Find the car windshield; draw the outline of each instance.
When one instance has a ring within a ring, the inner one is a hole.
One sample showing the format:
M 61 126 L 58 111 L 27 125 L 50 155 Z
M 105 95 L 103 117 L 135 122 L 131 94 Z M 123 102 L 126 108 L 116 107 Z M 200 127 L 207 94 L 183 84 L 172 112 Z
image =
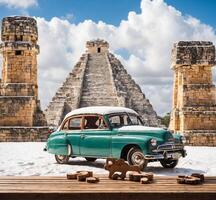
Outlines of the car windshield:
M 143 123 L 140 118 L 140 117 L 134 114 L 128 113 L 119 113 L 115 114 L 110 114 L 109 117 L 109 121 L 112 127 L 116 128 L 124 126 L 141 125 L 143 125 Z

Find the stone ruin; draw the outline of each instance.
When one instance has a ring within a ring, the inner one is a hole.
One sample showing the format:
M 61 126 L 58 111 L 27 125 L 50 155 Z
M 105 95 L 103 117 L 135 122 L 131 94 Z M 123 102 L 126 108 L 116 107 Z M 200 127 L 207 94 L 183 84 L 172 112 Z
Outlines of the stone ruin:
M 45 114 L 49 125 L 58 126 L 66 114 L 72 110 L 82 107 L 91 106 L 121 106 L 131 108 L 138 112 L 142 117 L 146 125 L 155 126 L 159 126 L 159 121 L 157 115 L 149 101 L 142 92 L 140 88 L 131 77 L 117 58 L 109 52 L 109 43 L 103 40 L 95 40 L 86 42 L 86 53 L 82 55 L 80 59 L 74 67 L 72 71 L 68 76 L 61 87 L 58 90 L 45 111 Z
M 48 130 L 46 121 L 45 116 L 40 108 L 40 102 L 38 98 L 37 69 L 37 56 L 39 52 L 39 45 L 37 44 L 38 36 L 37 24 L 35 19 L 27 17 L 14 16 L 16 17 L 7 17 L 2 20 L 1 38 L 2 42 L 0 45 L 0 52 L 3 56 L 2 79 L 0 79 L 0 141 L 38 141 L 45 140 L 47 137 Z
M 191 145 L 201 145 L 216 146 L 216 92 L 215 85 L 213 84 L 211 68 L 216 64 L 215 59 L 215 47 L 212 42 L 192 41 L 193 42 L 180 41 L 174 45 L 172 52 L 172 68 L 174 71 L 173 100 L 173 105 L 170 124 L 170 129 L 176 132 L 184 133 L 187 139 L 187 143 Z
M 57 126 L 68 112 L 80 107 L 101 105 L 106 106 L 122 106 L 131 108 L 138 112 L 142 117 L 146 125 L 155 126 L 161 125 L 149 101 L 142 92 L 140 88 L 126 71 L 118 59 L 114 55 L 109 52 L 109 44 L 103 40 L 93 40 L 86 43 L 86 53 L 82 55 L 72 71 L 58 90 L 49 105 L 45 111 L 46 119 L 40 108 L 40 102 L 38 98 L 37 71 L 37 56 L 39 52 L 39 47 L 37 44 L 38 36 L 36 20 L 29 17 L 5 17 L 2 22 L 0 52 L 3 56 L 2 80 L 0 78 L 0 141 L 42 141 L 46 140 L 48 132 L 46 118 L 49 125 Z M 215 65 L 215 46 L 210 42 L 200 42 L 196 41 L 190 42 L 180 41 L 174 45 L 172 53 L 172 69 L 174 70 L 173 107 L 171 115 L 170 129 L 176 132 L 184 133 L 187 139 L 188 144 L 193 145 L 203 145 L 216 146 L 216 90 L 213 84 L 211 68 Z

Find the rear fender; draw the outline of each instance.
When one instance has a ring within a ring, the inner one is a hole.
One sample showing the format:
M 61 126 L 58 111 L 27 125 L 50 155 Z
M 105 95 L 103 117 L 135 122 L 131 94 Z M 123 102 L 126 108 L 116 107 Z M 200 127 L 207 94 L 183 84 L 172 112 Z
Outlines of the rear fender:
M 71 155 L 71 149 L 69 144 L 65 136 L 66 135 L 57 135 L 59 136 L 53 137 L 48 139 L 47 146 L 47 148 L 48 152 L 56 155 Z

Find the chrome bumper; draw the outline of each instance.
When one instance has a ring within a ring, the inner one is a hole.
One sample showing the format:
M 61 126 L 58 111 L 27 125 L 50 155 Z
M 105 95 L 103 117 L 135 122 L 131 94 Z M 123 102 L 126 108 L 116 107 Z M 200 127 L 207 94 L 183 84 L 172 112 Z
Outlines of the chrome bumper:
M 157 146 L 157 148 L 156 149 L 152 149 L 152 154 L 150 155 L 145 155 L 145 158 L 148 160 L 152 160 L 169 159 L 179 159 L 181 156 L 184 157 L 187 155 L 185 150 L 184 149 L 184 145 L 182 144 L 169 143 L 165 143 L 165 144 Z

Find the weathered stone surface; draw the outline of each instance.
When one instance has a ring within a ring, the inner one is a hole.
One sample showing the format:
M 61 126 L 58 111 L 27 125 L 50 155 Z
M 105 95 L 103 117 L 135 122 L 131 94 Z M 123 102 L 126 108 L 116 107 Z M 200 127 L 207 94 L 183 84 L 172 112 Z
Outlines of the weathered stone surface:
M 216 146 L 216 130 L 188 130 L 184 132 L 185 138 L 186 136 L 187 144 L 194 146 Z
M 29 96 L 33 96 L 37 95 L 36 90 L 37 92 L 37 85 L 33 84 L 25 83 L 3 83 L 5 84 L 0 84 L 0 96 Z
M 49 125 L 51 125 L 55 126 L 59 125 L 62 120 L 67 113 L 79 107 L 80 99 L 84 76 L 84 72 L 86 67 L 87 59 L 87 55 L 83 55 L 80 59 L 78 63 L 75 65 L 73 70 L 68 76 L 61 87 L 58 90 L 50 103 L 45 111 L 46 118 Z
M 124 68 L 124 67 L 118 59 L 112 54 L 108 54 L 109 63 L 112 70 L 112 75 L 114 82 L 114 87 L 115 87 L 118 98 L 118 105 L 128 107 L 133 109 L 139 113 L 142 117 L 142 118 L 146 125 L 154 126 L 158 126 L 160 124 L 159 123 L 156 112 L 154 111 L 152 106 L 149 101 L 142 92 L 141 88 L 135 82 L 132 78 L 127 72 Z
M 211 68 L 215 62 L 215 46 L 210 42 L 195 41 L 189 42 L 184 42 L 182 41 L 175 44 L 172 53 L 172 67 L 175 72 L 174 76 L 173 97 L 173 107 L 171 116 L 170 129 L 175 131 L 184 133 L 187 138 L 188 144 L 195 145 L 204 145 L 215 146 L 216 140 L 215 134 L 216 126 L 216 90 L 212 80 L 212 73 Z
M 0 96 L 0 125 L 3 126 L 32 126 L 33 124 L 33 120 L 34 108 L 36 107 L 34 97 L 29 97 L 31 96 L 25 97 L 20 97 L 16 96 L 16 97 L 5 96 L 5 97 Z
M 87 41 L 86 44 L 86 48 L 87 48 L 86 52 L 90 54 L 101 53 L 108 52 L 109 44 L 107 41 L 98 39 L 98 40 Z
M 1 36 L 1 40 L 4 41 L 14 41 L 19 40 L 20 35 L 21 36 L 23 37 L 23 41 L 27 41 L 36 42 L 38 38 L 37 22 L 36 21 L 34 18 L 22 16 L 17 16 L 13 17 L 7 17 L 3 18 L 2 23 Z
M 43 135 L 43 138 L 48 135 L 48 128 L 45 129 L 35 128 L 35 126 L 43 126 L 47 124 L 46 121 L 45 116 L 40 108 L 40 102 L 38 98 L 37 71 L 37 55 L 39 52 L 39 47 L 37 44 L 38 37 L 36 20 L 29 17 L 21 17 L 18 16 L 14 17 L 7 17 L 2 20 L 1 39 L 4 42 L 0 44 L 0 52 L 3 56 L 2 79 L 0 82 L 0 137 L 4 142 L 3 135 L 5 135 L 5 141 L 28 141 L 32 141 L 34 140 L 41 141 Z M 16 126 L 16 128 L 7 128 L 7 134 L 5 134 L 5 129 L 1 126 Z M 22 126 L 29 127 L 33 128 L 22 128 Z M 29 129 L 32 134 L 28 135 Z M 38 131 L 42 131 L 40 136 Z
M 211 65 L 215 64 L 215 47 L 212 42 L 200 41 L 178 41 L 180 42 L 174 44 L 174 47 L 172 51 L 172 63 L 173 67 L 177 67 L 179 65 Z
M 156 113 L 153 109 L 148 99 L 146 99 L 140 88 L 126 71 L 118 59 L 115 58 L 108 50 L 109 45 L 105 40 L 87 41 L 87 53 L 82 55 L 79 61 L 75 66 L 73 70 L 66 79 L 62 86 L 58 90 L 47 108 L 45 112 L 48 124 L 56 126 L 60 123 L 65 115 L 70 111 L 80 107 L 93 106 L 123 106 L 131 108 L 138 112 L 143 118 L 143 119 L 147 125 L 156 126 L 160 125 Z
M 0 142 L 39 142 L 43 141 L 44 143 L 47 139 L 48 135 L 48 131 L 47 127 L 20 127 L 22 126 L 15 127 L 0 126 Z

